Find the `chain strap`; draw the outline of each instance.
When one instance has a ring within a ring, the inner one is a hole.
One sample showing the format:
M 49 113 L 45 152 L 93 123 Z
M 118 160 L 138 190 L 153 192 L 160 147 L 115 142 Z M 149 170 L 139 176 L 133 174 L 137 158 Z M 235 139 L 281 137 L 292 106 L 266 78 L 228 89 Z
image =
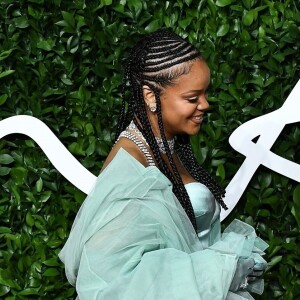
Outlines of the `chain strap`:
M 148 164 L 150 166 L 155 166 L 154 160 L 153 159 L 146 146 L 145 145 L 138 137 L 127 130 L 126 130 L 122 132 L 121 133 L 118 138 L 117 141 L 122 137 L 128 138 L 129 139 L 134 142 L 137 146 L 142 152 L 145 156 Z

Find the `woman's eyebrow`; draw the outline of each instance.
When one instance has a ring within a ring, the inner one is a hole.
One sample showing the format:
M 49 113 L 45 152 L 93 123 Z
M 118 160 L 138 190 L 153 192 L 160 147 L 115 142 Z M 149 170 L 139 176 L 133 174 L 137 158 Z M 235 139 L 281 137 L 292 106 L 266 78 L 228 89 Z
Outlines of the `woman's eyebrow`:
M 196 94 L 196 93 L 198 94 L 204 91 L 207 91 L 209 87 L 208 87 L 204 89 L 200 89 L 190 90 L 185 92 L 179 95 L 183 96 L 194 93 Z

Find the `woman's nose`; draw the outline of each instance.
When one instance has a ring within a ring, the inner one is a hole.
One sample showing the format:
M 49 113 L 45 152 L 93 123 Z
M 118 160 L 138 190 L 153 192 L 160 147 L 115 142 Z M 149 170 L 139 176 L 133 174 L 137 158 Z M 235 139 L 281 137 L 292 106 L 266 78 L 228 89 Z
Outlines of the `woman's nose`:
M 198 104 L 197 109 L 203 111 L 207 110 L 209 107 L 209 102 L 208 104 L 207 96 L 206 95 L 202 95 L 204 96 L 200 97 L 200 100 Z

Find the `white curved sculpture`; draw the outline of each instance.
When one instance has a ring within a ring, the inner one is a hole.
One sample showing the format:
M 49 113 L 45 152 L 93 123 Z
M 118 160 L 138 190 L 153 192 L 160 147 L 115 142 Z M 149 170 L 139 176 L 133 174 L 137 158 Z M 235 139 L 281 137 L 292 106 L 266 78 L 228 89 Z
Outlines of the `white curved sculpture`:
M 26 135 L 33 139 L 41 148 L 54 166 L 61 174 L 79 189 L 85 193 L 88 194 L 92 187 L 97 177 L 87 170 L 69 151 L 54 134 L 45 123 L 34 117 L 25 115 L 18 115 L 0 121 L 0 139 L 5 136 L 10 134 L 17 133 Z
M 221 219 L 224 220 L 236 205 L 258 167 L 261 164 L 272 170 L 277 172 L 285 176 L 300 182 L 300 165 L 283 158 L 271 152 L 270 149 L 286 124 L 294 123 L 300 121 L 300 79 L 281 108 L 268 114 L 258 117 L 247 122 L 238 127 L 231 135 L 229 139 L 230 145 L 237 151 L 246 156 L 245 160 L 229 184 L 226 189 L 226 196 L 224 200 L 229 209 L 225 211 L 221 210 Z M 260 137 L 256 143 L 251 140 L 258 136 Z
M 221 220 L 224 220 L 237 204 L 241 196 L 258 167 L 261 164 L 281 174 L 300 182 L 300 165 L 285 159 L 271 152 L 270 149 L 286 124 L 292 123 L 300 121 L 300 80 L 298 82 L 282 107 L 274 112 L 267 114 L 249 121 L 243 124 L 234 131 L 230 137 L 229 142 L 234 149 L 247 157 L 227 187 L 225 201 L 228 207 L 227 211 L 221 210 Z M 25 115 L 18 115 L 0 121 L 0 139 L 8 134 L 18 133 L 26 135 L 33 139 L 41 148 L 57 170 L 68 180 L 84 193 L 88 194 L 94 184 L 96 177 L 81 164 L 58 139 L 45 123 L 34 117 Z M 256 136 L 260 136 L 256 144 L 252 141 Z

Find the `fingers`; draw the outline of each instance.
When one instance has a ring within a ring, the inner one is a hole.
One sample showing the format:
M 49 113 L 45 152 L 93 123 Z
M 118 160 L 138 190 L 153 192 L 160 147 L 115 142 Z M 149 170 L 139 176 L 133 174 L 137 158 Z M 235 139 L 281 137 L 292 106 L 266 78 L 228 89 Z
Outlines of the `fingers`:
M 248 275 L 252 273 L 253 273 L 254 268 L 255 264 L 255 262 L 253 258 L 248 258 L 243 260 L 243 268 L 246 275 Z
M 266 269 L 267 265 L 267 263 L 260 262 L 256 262 L 253 269 L 258 271 L 262 271 Z
M 259 270 L 255 271 L 255 270 L 249 275 L 256 277 L 258 277 L 262 275 L 263 274 L 263 270 Z

